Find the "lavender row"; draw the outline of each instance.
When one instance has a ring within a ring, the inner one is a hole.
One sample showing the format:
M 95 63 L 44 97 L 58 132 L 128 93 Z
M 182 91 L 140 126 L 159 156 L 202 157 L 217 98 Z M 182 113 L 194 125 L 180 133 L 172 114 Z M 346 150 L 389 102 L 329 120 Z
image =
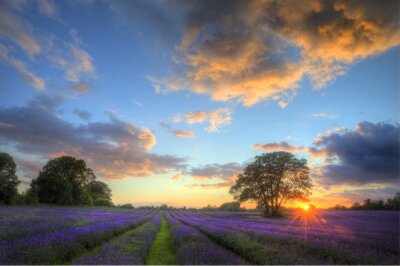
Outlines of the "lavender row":
M 15 239 L 21 237 L 25 237 L 42 233 L 47 233 L 73 227 L 76 227 L 116 220 L 131 218 L 135 218 L 148 213 L 146 212 L 128 212 L 118 213 L 96 209 L 92 209 L 84 208 L 80 209 L 74 208 L 46 208 L 40 207 L 28 208 L 0 208 L 0 214 L 7 219 L 0 219 L 0 239 L 5 240 Z M 7 209 L 7 213 L 3 211 Z
M 256 233 L 261 233 L 279 237 L 284 237 L 297 240 L 316 241 L 322 241 L 335 247 L 339 243 L 345 245 L 353 244 L 357 246 L 361 245 L 380 249 L 387 252 L 398 253 L 399 240 L 397 236 L 399 235 L 398 228 L 396 220 L 396 215 L 392 215 L 392 220 L 365 220 L 361 224 L 357 218 L 353 220 L 352 217 L 343 217 L 332 219 L 326 216 L 319 215 L 315 215 L 311 217 L 296 217 L 299 219 L 247 219 L 243 218 L 229 219 L 217 218 L 205 216 L 193 213 L 187 213 L 181 215 L 188 215 L 193 219 L 199 218 L 204 223 L 218 224 L 219 225 L 223 224 L 235 229 L 240 230 L 244 228 L 248 231 Z
M 182 212 L 176 213 L 182 221 L 198 227 L 205 231 L 218 236 L 219 235 L 228 234 L 235 231 L 246 234 L 251 239 L 268 247 L 279 250 L 285 250 L 286 258 L 293 258 L 296 264 L 338 264 L 342 263 L 347 264 L 392 264 L 399 261 L 398 246 L 388 243 L 385 245 L 377 245 L 373 239 L 365 243 L 361 243 L 352 239 L 346 239 L 336 233 L 332 233 L 325 231 L 315 234 L 312 229 L 303 228 L 303 238 L 301 239 L 294 237 L 286 232 L 294 229 L 281 224 L 281 228 L 273 228 L 276 230 L 271 230 L 271 225 L 266 223 L 262 226 L 259 222 L 255 222 L 250 219 L 230 219 L 212 218 L 200 215 L 196 213 Z M 279 264 L 286 264 L 282 260 Z
M 0 240 L 0 264 L 59 264 L 69 260 L 87 249 L 101 244 L 102 242 L 111 238 L 142 223 L 151 217 L 151 213 L 146 215 L 141 215 L 135 218 L 129 218 L 101 223 L 91 224 L 86 226 L 74 227 L 51 232 L 38 234 L 27 237 L 10 240 L 6 241 Z
M 252 264 L 262 265 L 269 264 L 294 264 L 293 262 L 288 260 L 284 257 L 281 257 L 277 249 L 269 248 L 252 240 L 246 235 L 228 227 L 220 227 L 204 223 L 200 223 L 187 217 L 181 216 L 178 212 L 174 212 L 173 216 L 177 218 L 181 223 L 194 227 L 212 239 L 217 243 L 231 250 Z
M 167 212 L 165 216 L 169 224 L 174 247 L 179 264 L 186 265 L 242 265 L 247 263 L 235 254 L 214 243 L 208 238 L 197 230 L 189 226 L 182 223 L 172 216 Z
M 72 264 L 85 265 L 144 265 L 148 252 L 157 232 L 159 231 L 161 223 L 161 214 L 157 214 L 148 222 L 132 230 L 125 233 L 121 236 L 109 242 L 104 243 L 99 249 L 92 253 L 72 261 Z

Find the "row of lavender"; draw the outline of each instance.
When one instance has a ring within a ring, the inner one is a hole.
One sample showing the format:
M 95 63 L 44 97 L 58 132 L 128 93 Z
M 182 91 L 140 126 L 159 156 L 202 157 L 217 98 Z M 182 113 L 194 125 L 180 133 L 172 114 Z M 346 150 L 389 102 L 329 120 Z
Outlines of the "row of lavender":
M 173 241 L 173 246 L 175 250 L 178 263 L 182 265 L 238 265 L 249 264 L 232 252 L 216 244 L 210 239 L 194 228 L 184 224 L 174 217 L 174 216 L 167 212 L 165 216 L 168 222 L 171 233 L 171 237 Z
M 225 218 L 223 215 L 216 217 L 193 212 L 174 212 L 173 216 L 185 224 L 196 228 L 217 242 L 239 254 L 250 262 L 258 264 L 384 264 L 395 264 L 399 262 L 399 214 L 395 212 L 348 212 L 344 213 L 336 212 L 319 212 L 311 214 L 300 214 L 292 219 L 271 219 Z
M 143 224 L 134 229 L 127 232 L 111 241 L 103 243 L 100 247 L 93 252 L 84 255 L 72 261 L 72 264 L 83 265 L 142 265 L 146 264 L 146 258 L 152 243 L 156 235 L 160 228 L 162 216 L 162 214 L 158 212 L 150 221 Z
M 34 208 L 8 208 L 0 210 L 0 231 L 1 236 L 0 245 L 0 264 L 59 264 L 67 262 L 79 254 L 112 238 L 122 233 L 139 225 L 154 216 L 154 212 L 147 211 L 114 212 L 109 210 L 77 208 L 45 208 L 38 207 Z

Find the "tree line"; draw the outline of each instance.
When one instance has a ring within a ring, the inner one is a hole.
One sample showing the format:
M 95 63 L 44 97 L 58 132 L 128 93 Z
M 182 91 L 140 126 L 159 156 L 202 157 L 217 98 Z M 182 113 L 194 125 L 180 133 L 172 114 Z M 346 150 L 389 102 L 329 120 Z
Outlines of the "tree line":
M 375 200 L 373 199 L 365 199 L 362 203 L 358 202 L 355 202 L 352 206 L 347 208 L 347 207 L 341 205 L 337 205 L 331 208 L 331 209 L 336 210 L 400 210 L 400 192 L 397 192 L 393 198 L 389 198 L 385 201 L 382 199 Z
M 18 193 L 17 186 L 21 183 L 16 174 L 17 166 L 12 156 L 4 152 L 0 152 L 0 204 L 5 204 L 9 205 L 16 204 L 30 204 L 45 203 L 65 205 L 108 206 L 113 206 L 111 198 L 111 190 L 107 184 L 97 180 L 93 170 L 87 167 L 84 160 L 75 158 L 71 156 L 62 156 L 48 161 L 39 173 L 37 177 L 32 180 L 26 192 Z

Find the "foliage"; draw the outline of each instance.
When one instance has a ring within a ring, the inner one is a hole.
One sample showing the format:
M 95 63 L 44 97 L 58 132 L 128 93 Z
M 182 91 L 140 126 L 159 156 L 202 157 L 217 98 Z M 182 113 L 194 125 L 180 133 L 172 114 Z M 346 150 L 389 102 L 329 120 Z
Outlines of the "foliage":
M 356 202 L 348 209 L 355 210 L 400 210 L 400 192 L 397 192 L 393 198 L 388 198 L 385 202 L 381 199 L 377 200 L 371 199 L 367 199 L 362 203 Z M 347 208 L 343 206 L 345 208 L 341 208 L 342 210 L 347 209 Z M 336 210 L 338 209 L 336 208 L 332 208 Z
M 253 200 L 259 205 L 264 206 L 266 215 L 273 216 L 278 216 L 280 207 L 283 202 L 296 199 L 301 200 L 305 200 L 310 193 L 312 187 L 311 180 L 309 176 L 310 171 L 308 167 L 306 159 L 296 159 L 293 154 L 287 152 L 273 152 L 256 156 L 254 161 L 248 165 L 238 177 L 236 184 L 231 187 L 230 192 L 236 200 L 242 201 Z
M 17 187 L 20 182 L 16 174 L 16 164 L 13 158 L 8 153 L 1 152 L 0 155 L 0 203 L 8 204 L 12 204 L 16 203 L 18 195 Z
M 134 206 L 132 204 L 128 203 L 127 204 L 123 204 L 118 206 L 120 208 L 130 209 L 134 209 Z
M 100 181 L 94 180 L 95 181 L 90 182 L 89 186 L 90 190 L 90 195 L 93 200 L 93 204 L 97 206 L 112 206 L 111 195 L 112 197 L 111 190 L 106 183 Z M 107 203 L 105 202 L 108 201 Z
M 94 200 L 93 203 L 94 206 L 105 206 L 109 207 L 113 206 L 112 202 L 109 200 L 105 198 L 98 198 Z
M 47 203 L 73 205 L 81 205 L 112 206 L 111 197 L 111 190 L 108 185 L 100 181 L 97 181 L 92 169 L 88 168 L 84 160 L 75 158 L 70 156 L 63 156 L 48 161 L 36 179 L 32 180 L 30 188 L 26 194 L 26 203 L 35 203 L 38 198 L 38 202 Z
M 232 201 L 234 202 L 228 202 L 221 204 L 221 207 L 220 205 L 219 210 L 224 211 L 239 211 L 241 210 L 240 203 L 241 202 Z

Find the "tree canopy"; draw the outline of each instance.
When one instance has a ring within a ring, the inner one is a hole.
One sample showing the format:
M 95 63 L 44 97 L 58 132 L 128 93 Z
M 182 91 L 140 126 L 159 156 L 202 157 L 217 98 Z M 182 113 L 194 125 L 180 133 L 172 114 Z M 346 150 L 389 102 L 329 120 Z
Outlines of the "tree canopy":
M 16 201 L 18 194 L 17 187 L 20 182 L 16 174 L 16 164 L 13 158 L 8 153 L 1 152 L 0 155 L 0 203 L 8 204 L 12 204 Z
M 266 153 L 256 157 L 250 164 L 246 166 L 242 173 L 238 175 L 236 183 L 231 187 L 230 192 L 236 200 L 241 202 L 250 200 L 256 202 L 258 206 L 263 206 L 265 210 L 265 214 L 269 216 L 277 216 L 282 203 L 291 200 L 306 200 L 311 193 L 312 184 L 309 176 L 310 172 L 306 159 L 298 159 L 290 152 L 278 152 Z
M 31 191 L 34 191 L 38 196 L 40 202 L 59 204 L 86 205 L 97 205 L 108 206 L 112 205 L 111 200 L 111 190 L 107 184 L 96 180 L 96 176 L 91 169 L 87 167 L 84 160 L 75 158 L 70 156 L 63 156 L 48 161 L 39 174 L 37 178 L 32 181 L 31 186 Z

